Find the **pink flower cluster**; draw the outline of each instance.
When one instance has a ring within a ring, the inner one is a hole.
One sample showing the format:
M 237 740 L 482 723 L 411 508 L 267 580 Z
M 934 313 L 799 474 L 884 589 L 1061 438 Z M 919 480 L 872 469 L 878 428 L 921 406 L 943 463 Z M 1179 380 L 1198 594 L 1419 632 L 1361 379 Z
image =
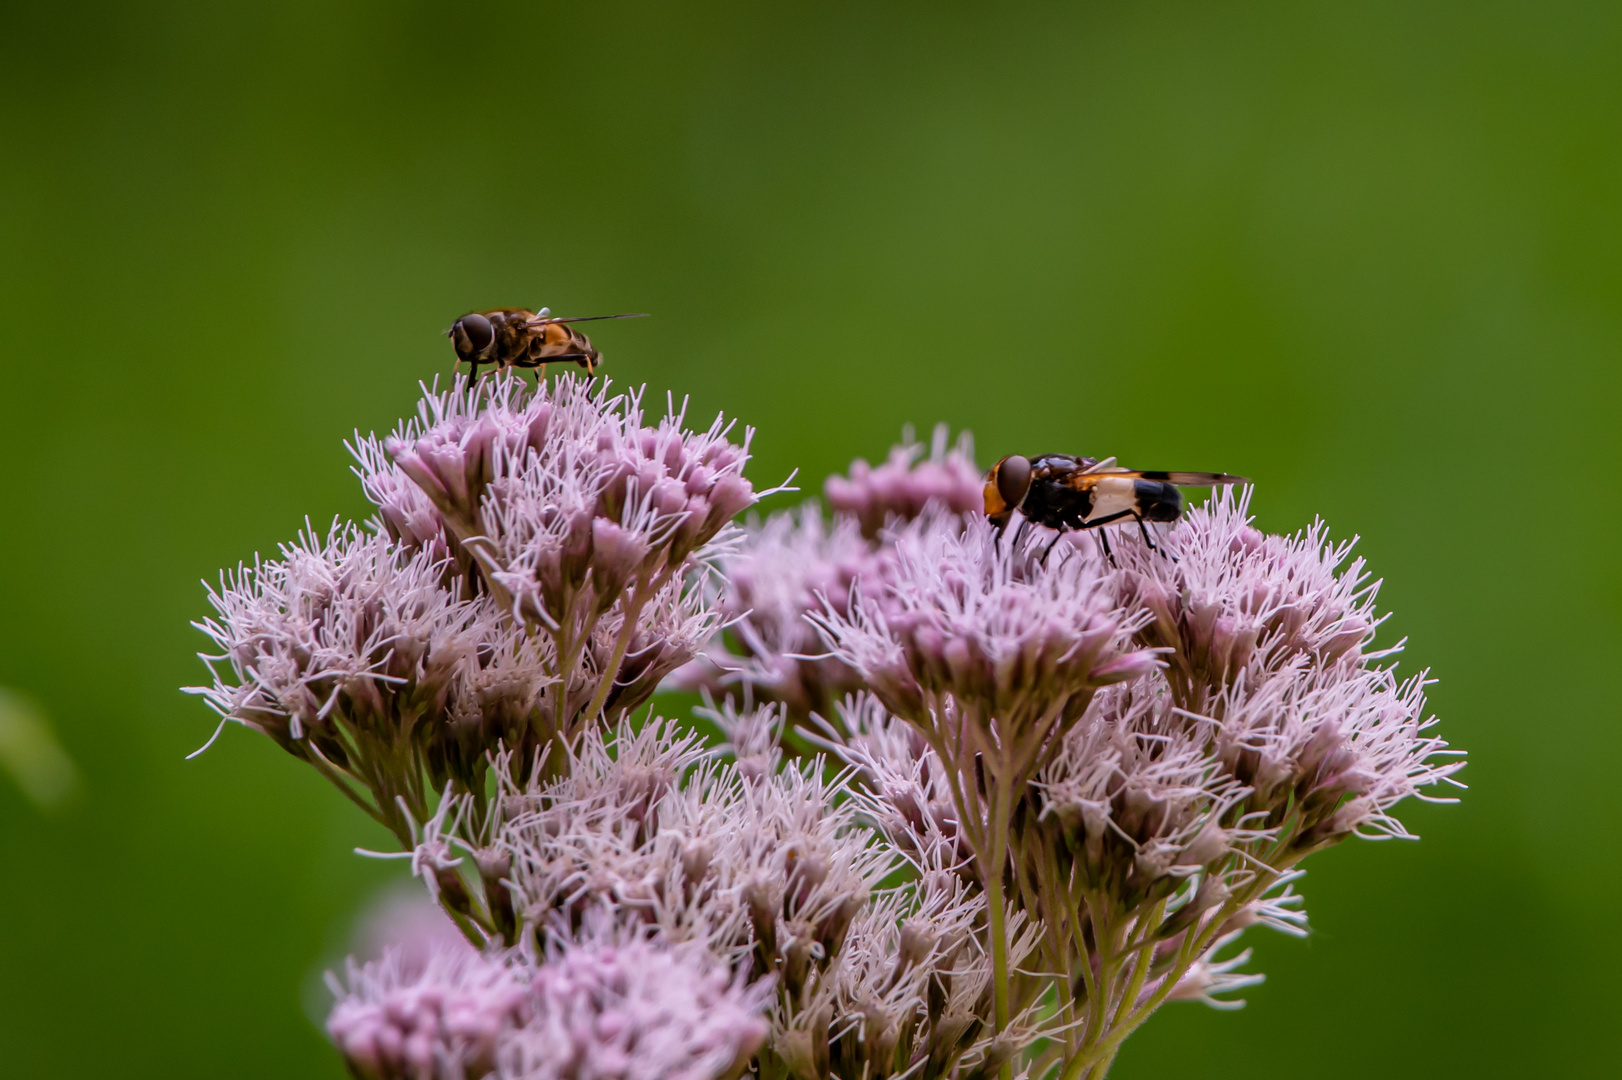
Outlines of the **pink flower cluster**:
M 831 516 L 814 500 L 751 525 L 741 543 L 722 557 L 718 601 L 727 619 L 728 633 L 673 679 L 672 686 L 724 696 L 746 686 L 751 699 L 783 703 L 792 725 L 804 724 L 812 713 L 831 717 L 839 700 L 866 685 L 862 675 L 829 650 L 806 615 L 827 610 L 847 616 L 852 588 L 858 581 L 880 582 L 890 570 L 895 555 L 885 526 L 900 528 L 926 513 L 947 514 L 946 520 L 961 521 L 981 510 L 983 483 L 973 463 L 972 442 L 966 433 L 949 446 L 947 426 L 938 425 L 928 449 L 913 441 L 910 430 L 878 468 L 857 459 L 847 477 L 829 477 L 824 489 Z
M 887 459 L 876 468 L 863 459 L 855 460 L 848 475 L 828 477 L 823 494 L 834 513 L 856 519 L 863 535 L 872 540 L 892 520 L 906 521 L 918 517 L 931 504 L 952 513 L 967 514 L 982 510 L 984 482 L 974 462 L 972 439 L 964 432 L 953 446 L 948 446 L 949 430 L 944 424 L 936 426 L 929 450 L 913 441 L 910 428 L 904 434 L 903 443 L 891 449 Z
M 663 678 L 691 658 L 721 618 L 703 586 L 710 562 L 733 534 L 731 519 L 756 499 L 742 471 L 748 455 L 719 417 L 706 431 L 688 431 L 680 411 L 646 425 L 638 400 L 569 376 L 531 392 L 511 378 L 424 395 L 417 417 L 386 439 L 357 439 L 353 449 L 365 490 L 378 506 L 375 535 L 338 525 L 324 542 L 308 532 L 274 558 L 225 576 L 211 598 L 218 617 L 200 624 L 217 645 L 214 685 L 199 690 L 225 718 L 258 729 L 317 768 L 409 844 L 447 782 L 481 790 L 489 752 L 504 745 L 522 772 L 543 748 L 564 746 L 599 717 L 621 715 L 647 700 Z
M 767 1036 L 768 1023 L 763 1014 L 771 995 L 770 983 L 748 984 L 702 948 L 667 948 L 636 938 L 620 941 L 601 936 L 554 944 L 539 964 L 518 953 L 481 954 L 465 946 L 436 949 L 421 970 L 409 969 L 395 952 L 367 965 L 350 965 L 347 984 L 330 980 L 337 999 L 327 1029 L 355 1074 L 368 1080 L 585 1080 L 729 1080 L 743 1070 Z
M 1044 744 L 1052 730 L 1079 717 L 1096 687 L 1141 676 L 1158 666 L 1153 653 L 1133 648 L 1129 637 L 1137 616 L 1117 606 L 1101 567 L 1079 552 L 1049 568 L 1034 563 L 1030 551 L 1003 542 L 984 518 L 966 522 L 927 515 L 891 535 L 893 569 L 883 577 L 859 584 L 847 616 L 830 608 L 811 616 L 837 657 L 855 669 L 890 711 L 918 725 L 932 725 L 948 720 L 987 724 L 997 721 L 999 743 L 1021 739 Z
M 762 1015 L 771 997 L 770 983 L 747 984 L 701 948 L 659 948 L 643 940 L 615 944 L 601 941 L 558 947 L 532 977 L 534 1016 L 503 1048 L 499 1056 L 501 1080 L 728 1080 L 743 1073 L 767 1037 L 768 1023 Z
M 718 642 L 673 678 L 673 686 L 724 694 L 745 685 L 756 699 L 782 703 L 797 720 L 830 708 L 831 704 L 862 685 L 860 676 L 840 659 L 827 653 L 815 628 L 804 616 L 826 604 L 837 611 L 847 611 L 852 587 L 859 579 L 876 577 L 883 572 L 883 550 L 862 537 L 852 518 L 825 519 L 815 501 L 794 512 L 775 515 L 749 530 L 746 544 L 723 557 L 724 579 L 719 599 L 737 652 Z
M 398 952 L 387 952 L 380 960 L 360 966 L 351 962 L 346 986 L 328 978 L 338 1001 L 328 1019 L 328 1031 L 356 1075 L 367 1080 L 472 1080 L 489 1074 L 495 1067 L 498 1046 L 531 1015 L 530 998 L 519 971 L 500 960 L 484 957 L 464 945 L 433 950 L 424 966 L 413 969 Z
M 1375 649 L 1377 584 L 1320 523 L 1292 536 L 1266 536 L 1250 523 L 1247 494 L 1223 490 L 1176 522 L 1119 529 L 1108 549 L 1092 535 L 990 525 L 968 439 L 904 445 L 827 483 L 826 502 L 733 526 L 759 496 L 743 474 L 749 443 L 722 420 L 691 431 L 681 409 L 650 423 L 638 398 L 568 375 L 532 390 L 510 376 L 425 394 L 415 418 L 352 447 L 375 520 L 301 536 L 212 589 L 210 705 L 311 765 L 386 828 L 468 944 L 438 941 L 350 967 L 327 1026 L 354 1074 L 368 1080 L 732 1080 L 746 1073 L 799 1080 L 983 1080 L 1005 1070 L 1102 1078 L 1122 1040 L 1167 1000 L 1234 1006 L 1250 950 L 1229 951 L 1251 925 L 1305 932 L 1295 887 L 1303 858 L 1352 836 L 1409 837 L 1395 807 L 1448 781 L 1460 766 L 1425 714 L 1425 675 L 1398 676 L 1391 649 Z M 710 695 L 700 715 L 722 733 L 719 746 L 685 723 L 633 715 L 663 681 Z

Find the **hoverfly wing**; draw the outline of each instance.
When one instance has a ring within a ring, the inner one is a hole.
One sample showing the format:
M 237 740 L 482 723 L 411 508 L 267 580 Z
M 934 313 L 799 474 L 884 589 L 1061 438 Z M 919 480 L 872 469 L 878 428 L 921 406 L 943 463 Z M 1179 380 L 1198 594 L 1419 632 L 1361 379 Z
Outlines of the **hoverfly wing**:
M 626 313 L 613 315 L 582 317 L 546 317 L 538 316 L 531 322 L 536 323 L 572 323 L 576 322 L 643 317 L 648 317 L 650 313 Z
M 1251 483 L 1250 478 L 1222 473 L 1173 471 L 1137 471 L 1129 474 L 1138 478 L 1161 481 L 1183 486 L 1219 486 L 1247 484 Z

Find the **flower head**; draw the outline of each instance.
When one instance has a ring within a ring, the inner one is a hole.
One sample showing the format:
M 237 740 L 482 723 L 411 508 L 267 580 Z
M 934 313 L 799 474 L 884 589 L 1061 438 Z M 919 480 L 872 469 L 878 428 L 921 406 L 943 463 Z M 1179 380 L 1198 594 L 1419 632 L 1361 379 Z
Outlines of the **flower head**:
M 1109 687 L 1094 698 L 1087 714 L 1066 736 L 1060 751 L 1040 776 L 1042 815 L 1057 824 L 1060 844 L 1090 887 L 1125 911 L 1169 894 L 1184 881 L 1227 855 L 1236 835 L 1251 837 L 1254 831 L 1240 828 L 1230 812 L 1250 791 L 1219 767 L 1207 728 L 1181 723 L 1171 712 L 1173 706 L 1161 680 L 1156 677 L 1125 686 Z
M 198 624 L 221 650 L 211 660 L 216 683 L 200 691 L 224 717 L 261 731 L 291 753 L 327 771 L 339 772 L 373 792 L 378 811 L 399 835 L 410 835 L 395 800 L 403 798 L 414 815 L 426 814 L 423 778 L 436 788 L 452 777 L 477 776 L 486 749 L 504 739 L 511 745 L 535 745 L 531 731 L 557 678 L 551 642 L 512 635 L 502 614 L 487 598 L 462 599 L 442 586 L 446 560 L 427 547 L 412 551 L 350 526 L 335 526 L 323 541 L 307 530 L 277 558 L 228 574 L 210 598 L 218 616 Z
M 364 487 L 378 507 L 377 535 L 337 525 L 323 543 L 307 532 L 273 559 L 226 576 L 211 598 L 218 616 L 200 625 L 219 645 L 215 684 L 203 692 L 225 717 L 254 727 L 320 769 L 356 800 L 369 793 L 371 811 L 407 844 L 432 815 L 430 796 L 453 782 L 465 791 L 482 791 L 490 753 L 505 748 L 521 779 L 545 747 L 565 747 L 589 724 L 634 710 L 710 636 L 719 617 L 703 584 L 711 556 L 728 541 L 731 519 L 756 499 L 743 473 L 748 437 L 736 445 L 720 417 L 704 432 L 689 431 L 681 411 L 646 424 L 636 395 L 609 396 L 606 386 L 567 376 L 531 391 L 513 377 L 425 393 L 417 414 L 387 439 L 357 438 L 353 447 Z
M 1424 715 L 1424 675 L 1402 680 L 1384 662 L 1400 649 L 1372 650 L 1374 631 L 1383 619 L 1374 606 L 1379 582 L 1370 582 L 1360 559 L 1349 559 L 1351 544 L 1332 544 L 1321 522 L 1294 536 L 1264 536 L 1248 522 L 1248 495 L 1223 491 L 1166 533 L 1161 554 L 1131 543 L 1121 545 L 1117 588 L 1125 601 L 1141 603 L 1152 616 L 1139 630 L 1139 640 L 1165 649 L 1167 689 L 1181 715 L 1203 719 L 1215 736 L 1212 752 L 1226 774 L 1248 789 L 1243 807 L 1282 832 L 1285 865 L 1304 853 L 1362 829 L 1371 835 L 1408 836 L 1388 810 L 1396 803 L 1452 776 L 1461 766 L 1443 741 L 1427 733 L 1435 720 Z
M 783 703 L 796 720 L 829 709 L 833 702 L 862 685 L 860 676 L 845 662 L 828 653 L 807 614 L 826 606 L 841 614 L 847 614 L 852 585 L 883 573 L 884 554 L 861 536 L 854 521 L 848 518 L 825 519 L 818 504 L 810 501 L 797 510 L 775 514 L 762 523 L 750 524 L 738 546 L 717 560 L 722 588 L 720 604 L 736 653 L 720 642 L 673 678 L 678 687 L 724 693 L 741 684 L 755 700 Z
M 764 1040 L 768 1025 L 762 1015 L 771 993 L 770 982 L 748 984 L 702 948 L 661 946 L 646 940 L 599 935 L 584 941 L 556 941 L 531 976 L 533 1017 L 505 1041 L 498 1058 L 501 1080 L 727 1080 L 742 1073 Z
M 401 953 L 388 950 L 379 960 L 359 966 L 351 961 L 345 983 L 328 976 L 337 1001 L 327 1021 L 328 1030 L 354 1074 L 367 1080 L 473 1080 L 488 1075 L 495 1067 L 497 1046 L 530 1015 L 529 996 L 520 971 L 500 958 L 484 956 L 462 945 L 437 948 L 421 966 L 407 963 Z
M 1382 618 L 1374 609 L 1379 582 L 1370 582 L 1362 560 L 1350 558 L 1352 543 L 1331 543 L 1322 521 L 1293 536 L 1267 535 L 1252 527 L 1248 514 L 1249 493 L 1221 489 L 1164 535 L 1162 553 L 1130 540 L 1119 545 L 1117 586 L 1123 601 L 1141 606 L 1151 617 L 1139 633 L 1142 640 L 1168 650 L 1169 675 L 1191 707 L 1230 684 L 1244 671 L 1277 671 L 1302 656 L 1318 667 L 1362 659 Z
M 1079 551 L 1047 566 L 1000 538 L 983 518 L 963 523 L 928 514 L 894 535 L 895 570 L 870 588 L 857 587 L 847 616 L 827 607 L 814 618 L 837 656 L 861 674 L 890 712 L 931 729 L 964 724 L 978 729 L 1015 756 L 1033 760 L 1054 733 L 1078 719 L 1097 687 L 1142 675 L 1155 667 L 1154 654 L 1132 648 L 1129 636 L 1138 619 L 1115 604 L 1103 564 Z
M 929 505 L 955 514 L 970 514 L 983 507 L 983 481 L 974 463 L 972 437 L 964 431 L 954 445 L 948 446 L 949 430 L 945 423 L 935 427 L 929 449 L 913 440 L 910 426 L 904 433 L 903 443 L 891 449 L 887 460 L 875 468 L 862 458 L 853 462 L 848 476 L 830 476 L 824 486 L 825 497 L 834 512 L 855 518 L 864 536 L 874 538 L 892 520 L 908 521 L 920 516 Z
M 609 394 L 606 384 L 565 376 L 531 391 L 517 378 L 490 380 L 424 396 L 417 415 L 385 439 L 357 438 L 354 448 L 364 486 L 379 508 L 380 524 L 403 544 L 442 547 L 456 554 L 467 589 L 488 594 L 526 630 L 552 638 L 561 685 L 555 723 L 568 738 L 603 709 L 622 713 L 645 701 L 665 676 L 688 661 L 713 630 L 717 619 L 701 587 L 706 546 L 725 540 L 732 519 L 758 497 L 741 472 L 748 459 L 749 431 L 740 446 L 729 439 L 732 426 L 719 417 L 704 432 L 687 430 L 684 411 L 675 409 L 656 424 L 645 424 L 639 396 Z

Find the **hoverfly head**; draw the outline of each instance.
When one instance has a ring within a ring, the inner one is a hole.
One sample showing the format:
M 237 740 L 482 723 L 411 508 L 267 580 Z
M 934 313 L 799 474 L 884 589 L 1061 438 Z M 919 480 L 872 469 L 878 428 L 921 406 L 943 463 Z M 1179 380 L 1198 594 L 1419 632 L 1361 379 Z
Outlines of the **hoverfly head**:
M 1031 486 L 1032 466 L 1028 459 L 1019 455 L 1010 455 L 998 461 L 988 474 L 984 492 L 985 513 L 999 527 L 1005 525 L 1012 512 L 1020 507 Z
M 482 354 L 490 346 L 494 339 L 494 329 L 489 319 L 480 314 L 471 313 L 457 320 L 448 332 L 459 359 L 471 361 Z

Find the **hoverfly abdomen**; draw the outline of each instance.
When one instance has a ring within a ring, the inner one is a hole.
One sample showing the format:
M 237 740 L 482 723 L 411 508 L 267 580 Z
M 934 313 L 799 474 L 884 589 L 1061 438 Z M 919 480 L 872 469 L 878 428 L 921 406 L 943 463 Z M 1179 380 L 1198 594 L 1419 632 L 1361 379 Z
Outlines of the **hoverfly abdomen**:
M 1134 493 L 1137 512 L 1145 520 L 1159 522 L 1171 522 L 1180 519 L 1183 508 L 1183 498 L 1177 487 L 1169 482 L 1139 479 L 1134 481 Z

